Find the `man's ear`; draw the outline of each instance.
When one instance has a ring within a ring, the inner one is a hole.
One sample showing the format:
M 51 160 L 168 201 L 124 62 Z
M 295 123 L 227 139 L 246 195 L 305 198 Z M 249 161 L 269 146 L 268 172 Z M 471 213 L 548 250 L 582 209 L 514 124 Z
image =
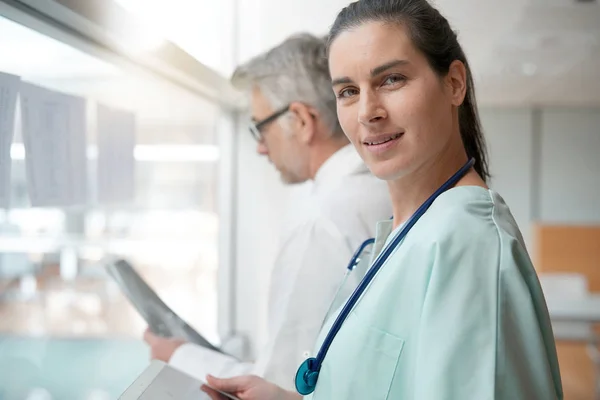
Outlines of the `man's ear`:
M 306 144 L 311 142 L 315 136 L 317 124 L 316 117 L 316 111 L 312 108 L 301 102 L 292 102 L 289 109 L 291 113 L 293 113 L 295 117 L 293 123 L 295 124 L 294 128 L 295 136 L 297 136 L 299 141 Z
M 465 98 L 467 89 L 467 73 L 465 65 L 460 60 L 454 60 L 451 64 L 445 78 L 445 82 L 450 91 L 452 102 L 453 105 L 458 107 L 462 104 Z

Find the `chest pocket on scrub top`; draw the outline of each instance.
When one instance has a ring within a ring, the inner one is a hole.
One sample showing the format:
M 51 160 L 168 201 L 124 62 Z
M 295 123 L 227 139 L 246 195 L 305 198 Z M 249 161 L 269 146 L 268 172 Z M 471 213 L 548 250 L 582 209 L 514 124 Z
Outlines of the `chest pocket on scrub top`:
M 392 382 L 404 345 L 404 340 L 398 337 L 373 326 L 367 326 L 355 329 L 349 334 L 354 337 L 349 343 L 344 340 L 338 342 L 335 349 L 330 349 L 329 356 L 336 359 L 335 365 L 329 365 L 327 358 L 321 372 L 321 378 L 313 395 L 313 400 L 330 400 L 334 399 L 353 400 L 387 400 Z M 349 320 L 357 317 L 351 312 Z M 330 389 L 336 387 L 335 392 Z

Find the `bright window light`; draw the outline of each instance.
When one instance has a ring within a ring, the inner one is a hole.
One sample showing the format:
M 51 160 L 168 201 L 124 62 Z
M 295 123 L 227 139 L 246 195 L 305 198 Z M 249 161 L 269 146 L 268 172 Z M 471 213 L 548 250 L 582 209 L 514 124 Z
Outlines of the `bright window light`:
M 134 157 L 136 161 L 157 162 L 216 162 L 219 158 L 219 148 L 215 145 L 136 145 L 134 149 Z M 25 149 L 23 143 L 14 143 L 11 147 L 11 158 L 14 160 L 25 160 Z M 98 154 L 97 146 L 89 146 L 87 150 L 87 155 L 88 159 L 96 159 Z
M 227 22 L 231 23 L 231 10 L 228 11 L 229 0 L 210 1 L 188 0 L 115 0 L 115 2 L 135 17 L 140 24 L 153 28 L 155 33 L 159 32 L 167 39 L 177 45 L 204 64 L 218 71 L 223 68 L 223 56 L 231 49 L 224 45 L 222 35 Z
M 66 78 L 73 79 L 95 77 L 112 77 L 121 75 L 117 67 L 93 57 L 66 44 L 58 41 L 0 16 L 0 55 L 0 71 L 18 75 L 27 80 L 53 79 Z

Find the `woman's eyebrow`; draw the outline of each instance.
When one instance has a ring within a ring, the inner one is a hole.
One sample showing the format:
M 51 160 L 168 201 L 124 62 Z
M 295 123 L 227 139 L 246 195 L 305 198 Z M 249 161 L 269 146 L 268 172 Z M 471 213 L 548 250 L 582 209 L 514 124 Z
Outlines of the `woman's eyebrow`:
M 389 62 L 388 62 L 372 69 L 371 72 L 371 77 L 374 77 L 389 69 L 402 65 L 406 65 L 410 62 L 406 60 L 394 60 Z
M 337 78 L 332 80 L 332 86 L 335 86 L 341 84 L 345 84 L 352 83 L 352 80 L 348 77 L 340 77 L 342 78 Z
M 371 77 L 374 77 L 392 68 L 402 65 L 406 65 L 411 64 L 406 60 L 394 60 L 389 62 L 388 62 L 372 69 L 370 73 Z M 332 86 L 343 84 L 348 84 L 353 82 L 349 77 L 339 77 L 341 78 L 336 78 L 332 80 Z

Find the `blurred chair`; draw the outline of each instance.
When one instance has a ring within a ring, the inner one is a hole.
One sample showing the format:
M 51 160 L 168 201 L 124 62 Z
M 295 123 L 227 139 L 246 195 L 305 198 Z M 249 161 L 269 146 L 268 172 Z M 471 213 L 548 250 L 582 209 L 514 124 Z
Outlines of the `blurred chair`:
M 600 343 L 600 337 L 594 330 L 593 323 L 581 322 L 559 321 L 552 321 L 552 326 L 554 335 L 556 341 L 576 342 L 586 344 L 589 357 L 593 362 L 595 369 L 595 399 L 600 400 L 600 351 L 598 347 Z M 574 300 L 584 298 L 589 295 L 588 284 L 587 278 L 583 274 L 575 273 L 540 273 L 539 278 L 545 297 L 554 301 L 569 300 Z

